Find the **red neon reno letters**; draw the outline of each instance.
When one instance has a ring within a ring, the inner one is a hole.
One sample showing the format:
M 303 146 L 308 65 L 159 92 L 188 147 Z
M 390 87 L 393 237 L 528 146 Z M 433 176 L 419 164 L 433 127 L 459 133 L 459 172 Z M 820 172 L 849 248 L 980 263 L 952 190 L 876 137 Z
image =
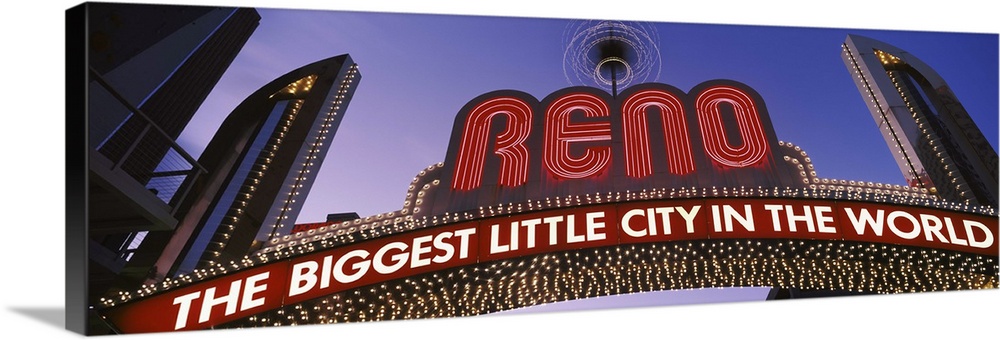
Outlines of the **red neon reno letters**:
M 545 120 L 543 163 L 546 170 L 557 178 L 564 179 L 577 179 L 591 177 L 605 170 L 611 159 L 611 146 L 601 146 L 587 148 L 582 156 L 574 157 L 570 155 L 570 146 L 574 143 L 593 141 L 611 141 L 611 130 L 609 122 L 589 122 L 573 124 L 570 120 L 571 114 L 576 111 L 582 111 L 586 117 L 610 117 L 610 109 L 604 101 L 593 95 L 582 93 L 571 93 L 559 97 L 549 105 L 546 111 Z
M 492 149 L 498 158 L 497 185 L 501 187 L 519 187 L 529 181 L 529 172 L 534 152 L 542 152 L 539 162 L 544 175 L 556 180 L 593 179 L 607 173 L 614 163 L 612 154 L 621 151 L 623 174 L 630 178 L 640 179 L 653 175 L 654 157 L 666 157 L 669 173 L 673 175 L 687 175 L 695 172 L 698 164 L 694 151 L 698 146 L 716 169 L 735 169 L 749 167 L 762 163 L 770 151 L 768 135 L 762 117 L 761 105 L 743 84 L 717 81 L 696 87 L 697 92 L 689 96 L 654 84 L 624 93 L 620 101 L 584 88 L 569 88 L 554 94 L 542 102 L 539 109 L 532 109 L 531 98 L 500 94 L 482 97 L 467 113 L 462 130 L 451 177 L 451 189 L 462 191 L 477 189 L 483 184 L 483 174 L 487 169 L 488 149 Z M 659 112 L 665 155 L 653 154 L 649 114 Z M 506 128 L 491 139 L 494 117 L 506 117 Z M 536 126 L 543 126 L 541 139 L 534 137 Z M 692 130 L 688 123 L 693 120 L 699 127 Z M 700 135 L 700 140 L 694 143 L 692 134 Z M 536 117 L 537 110 L 544 112 L 544 116 Z M 621 148 L 613 147 L 620 138 Z
M 453 185 L 455 189 L 469 190 L 479 186 L 483 172 L 485 155 L 492 121 L 495 116 L 502 115 L 507 116 L 509 123 L 506 130 L 496 139 L 495 153 L 502 158 L 501 173 L 499 180 L 499 184 L 512 187 L 524 184 L 527 178 L 527 165 L 528 152 L 524 142 L 531 130 L 532 110 L 528 104 L 516 98 L 501 97 L 485 101 L 471 110 L 468 115 L 468 119 L 462 134 L 461 150 L 458 155 L 457 163 L 461 165 L 455 168 Z
M 695 168 L 690 138 L 687 129 L 687 122 L 683 103 L 674 95 L 668 92 L 656 90 L 646 90 L 634 93 L 622 103 L 622 114 L 624 129 L 624 144 L 626 173 L 629 177 L 638 178 L 649 176 L 653 173 L 652 156 L 650 152 L 650 136 L 645 132 L 649 130 L 647 110 L 652 107 L 658 108 L 664 117 L 662 126 L 668 150 L 669 166 L 670 173 L 677 175 L 683 175 L 693 172 Z

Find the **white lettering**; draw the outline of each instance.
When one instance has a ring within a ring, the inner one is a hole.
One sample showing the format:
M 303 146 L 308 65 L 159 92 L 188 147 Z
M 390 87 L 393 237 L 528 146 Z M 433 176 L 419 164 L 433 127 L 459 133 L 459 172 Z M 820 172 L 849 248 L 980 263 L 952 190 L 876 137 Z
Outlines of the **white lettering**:
M 314 261 L 308 261 L 293 265 L 292 270 L 291 284 L 290 284 L 288 296 L 291 297 L 301 294 L 313 288 L 317 281 L 315 273 L 318 268 L 318 264 Z
M 836 227 L 828 225 L 834 221 L 833 216 L 827 214 L 832 213 L 832 207 L 828 206 L 817 206 L 814 207 L 817 224 L 818 231 L 821 233 L 837 233 Z
M 266 284 L 258 285 L 258 281 L 266 280 L 269 276 L 269 272 L 265 272 L 250 277 L 246 279 L 246 283 L 240 305 L 240 311 L 244 311 L 255 307 L 262 306 L 266 298 L 262 297 L 256 299 L 252 298 L 255 294 L 266 290 L 268 285 Z
M 987 248 L 993 245 L 994 240 L 994 236 L 987 227 L 987 226 L 979 222 L 966 220 L 963 223 L 965 227 L 967 234 L 969 245 L 973 247 L 982 248 Z M 984 239 L 981 241 L 975 239 L 975 235 L 972 229 L 974 227 L 981 230 L 984 234 Z
M 934 241 L 935 235 L 939 241 L 943 243 L 950 243 L 944 236 L 941 232 L 943 225 L 941 219 L 936 216 L 927 214 L 919 214 L 920 221 L 923 227 L 926 240 L 929 241 Z
M 884 222 L 884 211 L 880 209 L 876 211 L 876 217 L 873 219 L 868 209 L 861 209 L 858 215 L 854 213 L 853 209 L 846 207 L 845 210 L 856 232 L 860 236 L 865 235 L 865 227 L 870 226 L 875 235 L 881 237 L 883 232 Z
M 715 228 L 717 232 L 721 231 L 720 223 L 720 219 L 724 221 L 725 231 L 728 232 L 733 232 L 734 221 L 739 223 L 746 230 L 752 232 L 755 230 L 751 205 L 744 205 L 744 214 L 740 215 L 738 211 L 730 205 L 722 205 L 722 218 L 719 217 L 718 206 L 713 206 L 713 214 L 716 218 L 715 224 Z
M 535 248 L 535 234 L 536 226 L 543 221 L 540 219 L 530 219 L 521 222 L 521 225 L 527 227 L 528 231 L 527 232 L 527 243 L 526 248 Z
M 549 225 L 549 245 L 556 245 L 558 241 L 558 236 L 557 223 L 563 221 L 563 216 L 555 216 L 553 217 L 548 217 L 543 219 L 543 222 Z
M 406 243 L 400 242 L 394 242 L 387 244 L 375 252 L 373 263 L 372 261 L 372 267 L 377 272 L 381 274 L 389 274 L 394 272 L 401 268 L 406 262 L 410 253 L 404 252 L 390 256 L 390 259 L 394 262 L 390 265 L 386 266 L 383 261 L 384 258 L 387 251 L 393 249 L 401 251 L 405 251 L 408 247 Z
M 596 229 L 601 229 L 605 228 L 605 222 L 597 222 L 596 219 L 600 218 L 604 218 L 604 212 L 592 212 L 586 214 L 587 234 L 587 241 L 602 240 L 606 238 L 606 236 L 603 232 L 601 233 L 597 233 Z
M 947 218 L 944 220 L 946 228 L 948 232 L 949 238 L 953 244 L 956 244 L 966 246 L 968 245 L 967 241 L 960 238 L 956 235 L 955 229 L 951 219 Z
M 646 236 L 646 230 L 636 230 L 631 228 L 630 220 L 636 216 L 643 216 L 645 210 L 639 209 L 632 209 L 623 214 L 621 221 L 622 229 L 626 234 L 632 237 L 641 237 Z
M 422 258 L 421 255 L 426 254 L 431 252 L 432 248 L 429 246 L 422 246 L 426 243 L 431 242 L 433 237 L 429 235 L 425 236 L 417 237 L 413 239 L 413 244 L 410 268 L 415 268 L 425 266 L 430 264 L 431 262 L 429 258 L 427 259 Z
M 797 232 L 796 224 L 799 222 L 806 222 L 806 229 L 810 232 L 815 232 L 815 226 L 813 220 L 812 214 L 808 206 L 803 206 L 803 215 L 796 215 L 794 212 L 794 207 L 791 205 L 785 205 L 785 211 L 788 224 L 789 231 L 793 232 Z
M 204 299 L 201 305 L 201 310 L 199 316 L 199 324 L 210 320 L 211 316 L 211 309 L 216 306 L 221 304 L 225 304 L 225 310 L 224 315 L 229 315 L 234 314 L 237 310 L 238 299 L 240 294 L 241 280 L 238 280 L 231 283 L 228 295 L 217 297 L 215 295 L 216 287 L 213 287 L 206 290 Z
M 201 296 L 201 291 L 194 292 L 184 295 L 177 297 L 173 300 L 173 305 L 177 305 L 180 304 L 177 318 L 175 322 L 175 330 L 177 330 L 185 327 L 190 310 L 191 302 Z
M 499 240 L 499 226 L 500 225 L 496 224 L 491 225 L 490 252 L 491 254 L 495 254 L 510 251 L 510 245 L 502 245 L 502 246 L 498 244 Z
M 888 225 L 891 231 L 898 236 L 905 239 L 913 239 L 920 235 L 920 225 L 916 218 L 908 213 L 901 211 L 892 211 L 887 217 Z M 901 231 L 897 225 L 896 220 L 901 217 L 907 220 L 911 223 L 913 230 L 906 232 Z
M 774 231 L 778 232 L 782 231 L 779 213 L 783 209 L 783 205 L 767 204 L 763 208 L 771 213 L 771 218 L 773 225 Z
M 566 218 L 567 227 L 566 225 L 567 237 L 567 243 L 577 243 L 582 242 L 586 240 L 584 235 L 575 235 L 575 215 L 567 215 Z
M 466 259 L 469 255 L 469 248 L 470 240 L 469 236 L 476 233 L 476 228 L 469 228 L 467 229 L 459 230 L 455 232 L 456 236 L 460 237 L 460 246 L 459 259 Z
M 685 220 L 687 231 L 690 235 L 694 233 L 694 220 L 698 213 L 700 209 L 700 205 L 695 205 L 697 206 L 693 206 L 691 211 L 687 211 L 682 207 L 677 207 L 677 211 Z
M 334 266 L 334 271 L 333 273 L 334 277 L 337 281 L 345 284 L 353 282 L 361 278 L 367 271 L 369 267 L 369 260 L 361 261 L 353 265 L 352 268 L 358 272 L 349 275 L 344 272 L 344 266 L 348 259 L 355 257 L 363 259 L 367 258 L 371 254 L 365 250 L 357 249 L 349 252 L 337 260 Z
M 433 244 L 435 248 L 440 249 L 445 251 L 445 255 L 438 255 L 433 258 L 431 262 L 438 263 L 442 263 L 446 262 L 451 259 L 454 253 L 454 247 L 450 243 L 444 242 L 444 240 L 452 237 L 453 233 L 449 232 L 444 232 L 435 236 Z

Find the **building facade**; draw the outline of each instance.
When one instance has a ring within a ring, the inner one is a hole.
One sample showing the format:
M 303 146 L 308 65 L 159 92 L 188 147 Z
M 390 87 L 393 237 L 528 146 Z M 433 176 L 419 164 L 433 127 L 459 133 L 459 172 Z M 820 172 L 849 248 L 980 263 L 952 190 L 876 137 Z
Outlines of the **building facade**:
M 87 164 L 88 168 L 87 213 L 89 295 L 93 299 L 109 290 L 131 287 L 142 282 L 148 274 L 148 259 L 161 250 L 152 245 L 143 246 L 145 238 L 152 233 L 168 233 L 175 229 L 181 213 L 179 208 L 188 197 L 191 187 L 182 185 L 184 180 L 204 174 L 204 167 L 174 142 L 258 25 L 260 17 L 256 10 L 249 8 L 88 3 L 76 8 L 86 20 L 86 70 L 86 82 Z
M 856 35 L 849 35 L 843 45 L 842 57 L 909 185 L 926 189 L 949 201 L 988 206 L 998 206 L 998 155 L 941 76 L 929 66 L 910 53 L 886 43 Z
M 357 66 L 347 54 L 315 62 L 290 72 L 265 85 L 247 98 L 228 116 L 199 159 L 208 174 L 193 181 L 199 193 L 185 208 L 186 212 L 176 232 L 172 234 L 156 263 L 154 281 L 218 264 L 241 260 L 274 236 L 290 233 L 303 203 L 313 183 L 360 78 Z
M 67 306 L 79 306 L 79 310 L 67 308 L 68 328 L 99 334 L 107 326 L 95 318 L 88 307 L 97 304 L 108 292 L 139 287 L 148 276 L 152 260 L 163 248 L 154 242 L 145 242 L 159 234 L 172 234 L 183 214 L 181 208 L 194 190 L 185 181 L 205 174 L 205 169 L 175 141 L 259 24 L 260 14 L 252 8 L 95 3 L 84 3 L 66 11 L 67 126 L 81 128 L 67 131 Z M 87 277 L 85 285 L 70 279 Z

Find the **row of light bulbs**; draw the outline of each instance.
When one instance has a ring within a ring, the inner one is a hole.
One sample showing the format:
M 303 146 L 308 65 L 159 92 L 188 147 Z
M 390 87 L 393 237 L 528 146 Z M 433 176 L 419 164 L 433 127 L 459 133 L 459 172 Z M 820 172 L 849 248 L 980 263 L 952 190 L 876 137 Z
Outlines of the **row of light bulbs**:
M 907 247 L 846 242 L 791 240 L 713 240 L 707 241 L 627 245 L 544 254 L 474 265 L 391 281 L 337 293 L 263 313 L 224 325 L 218 328 L 238 328 L 466 316 L 477 315 L 549 303 L 596 297 L 666 290 L 736 287 L 768 287 L 883 294 L 998 288 L 997 258 Z

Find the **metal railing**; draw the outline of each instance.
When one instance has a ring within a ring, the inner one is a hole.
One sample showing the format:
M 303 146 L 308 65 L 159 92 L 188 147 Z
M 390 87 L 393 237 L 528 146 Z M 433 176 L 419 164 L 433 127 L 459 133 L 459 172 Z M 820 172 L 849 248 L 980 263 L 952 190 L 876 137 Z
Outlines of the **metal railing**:
M 132 104 L 91 67 L 91 79 L 101 86 L 92 87 L 90 91 L 103 91 L 113 99 L 102 102 L 103 107 L 91 107 L 88 123 L 93 131 L 112 126 L 104 140 L 98 144 L 91 141 L 95 149 L 112 163 L 110 171 L 123 171 L 171 207 L 171 213 L 175 213 L 188 194 L 193 184 L 199 176 L 207 172 L 202 166 L 179 145 L 175 142 L 173 137 L 166 132 L 144 113 Z M 104 110 L 118 114 L 104 114 L 95 110 Z M 96 95 L 92 92 L 91 99 Z

